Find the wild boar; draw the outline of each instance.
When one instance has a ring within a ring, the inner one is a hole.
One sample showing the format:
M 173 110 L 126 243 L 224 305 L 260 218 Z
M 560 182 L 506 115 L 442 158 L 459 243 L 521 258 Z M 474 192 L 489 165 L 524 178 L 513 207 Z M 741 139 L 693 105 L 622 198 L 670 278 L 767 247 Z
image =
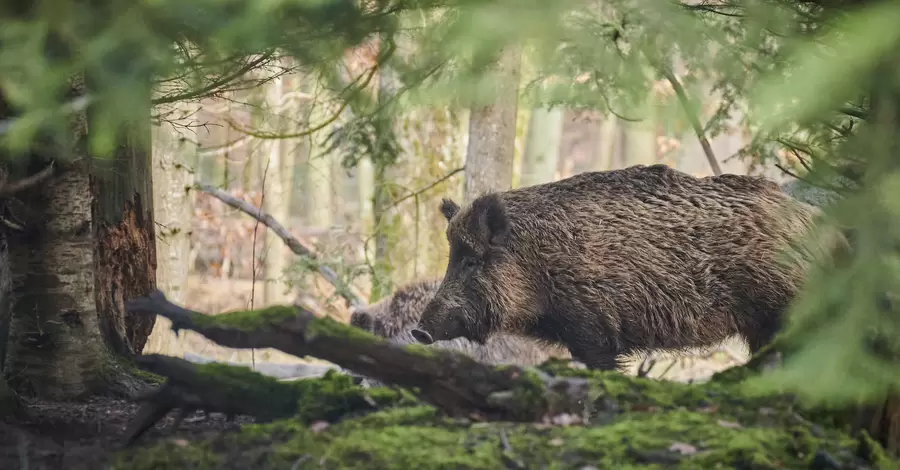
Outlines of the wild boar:
M 769 342 L 779 328 L 779 319 L 803 283 L 811 259 L 810 252 L 784 258 L 781 251 L 812 228 L 819 211 L 784 194 L 775 183 L 760 177 L 732 175 L 698 178 L 662 165 L 639 165 L 620 170 L 584 173 L 555 182 L 484 195 L 462 208 L 446 198 L 439 207 L 448 221 L 449 259 L 445 277 L 412 334 L 421 344 L 464 338 L 483 344 L 498 333 L 516 334 L 567 347 L 573 358 L 593 368 L 610 370 L 621 367 L 622 356 L 654 350 L 680 350 L 713 345 L 733 335 L 742 335 L 753 353 Z
M 370 305 L 355 309 L 351 314 L 351 325 L 388 339 L 393 343 L 402 345 L 418 343 L 410 333 L 410 329 L 416 326 L 426 306 L 437 290 L 441 280 L 428 280 L 411 283 L 400 287 L 390 296 Z M 508 334 L 499 334 L 481 344 L 462 338 L 435 342 L 433 346 L 463 353 L 481 362 L 497 365 L 504 364 L 512 364 L 526 366 L 540 364 L 551 358 L 570 358 L 566 350 L 555 345 L 548 345 L 532 339 Z

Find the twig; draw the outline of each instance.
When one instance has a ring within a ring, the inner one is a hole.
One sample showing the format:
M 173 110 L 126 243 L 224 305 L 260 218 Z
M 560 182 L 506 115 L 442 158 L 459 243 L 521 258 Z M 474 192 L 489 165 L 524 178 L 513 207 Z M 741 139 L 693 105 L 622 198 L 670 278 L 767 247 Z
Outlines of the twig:
M 48 166 L 39 172 L 31 176 L 10 183 L 6 181 L 4 176 L 3 181 L 0 181 L 0 197 L 7 196 L 36 185 L 48 179 L 53 173 L 54 166 L 52 161 Z
M 251 268 L 251 289 L 249 303 L 249 307 L 252 311 L 254 307 L 255 295 L 255 290 L 257 278 L 256 248 L 257 244 L 257 237 L 260 220 L 256 219 L 253 232 L 252 243 L 252 251 L 251 260 L 252 264 Z M 265 168 L 262 177 L 262 184 L 263 190 L 261 195 L 260 204 L 263 208 L 265 205 L 265 183 L 271 159 L 267 158 Z M 255 369 L 255 350 L 251 349 L 251 361 Z
M 266 226 L 279 236 L 292 252 L 298 255 L 318 259 L 314 249 L 303 244 L 272 216 L 264 212 L 259 208 L 247 202 L 237 198 L 220 189 L 206 183 L 195 183 L 195 188 L 220 200 L 226 204 L 247 214 Z M 319 264 L 317 270 L 325 279 L 335 287 L 338 294 L 352 306 L 356 307 L 364 305 L 361 296 L 354 292 L 352 286 L 345 284 L 334 270 L 327 266 Z
M 457 174 L 465 170 L 465 166 L 454 169 L 445 175 L 422 188 L 414 192 L 408 194 L 396 200 L 389 206 L 385 210 L 390 209 L 397 206 L 408 199 L 416 197 L 426 192 L 445 181 Z
M 653 368 L 657 363 L 656 359 L 648 355 L 644 360 L 640 363 L 636 372 L 636 376 L 643 378 L 647 377 Z
M 708 160 L 710 166 L 715 176 L 720 176 L 722 172 L 709 142 L 706 137 L 698 116 L 699 112 L 687 95 L 683 87 L 670 69 L 666 67 L 660 67 L 660 70 L 663 75 L 671 84 L 687 117 L 689 122 L 695 133 Z
M 850 107 L 843 107 L 838 111 L 849 116 L 857 118 L 863 120 L 867 120 L 869 116 L 867 112 L 863 110 Z

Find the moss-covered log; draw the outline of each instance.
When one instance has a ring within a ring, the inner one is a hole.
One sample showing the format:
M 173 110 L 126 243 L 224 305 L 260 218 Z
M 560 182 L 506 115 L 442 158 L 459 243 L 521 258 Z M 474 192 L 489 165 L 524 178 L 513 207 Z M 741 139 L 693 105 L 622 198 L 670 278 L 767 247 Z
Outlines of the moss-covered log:
M 555 415 L 566 414 L 581 418 L 587 411 L 587 382 L 576 378 L 557 379 L 518 367 L 494 367 L 482 364 L 463 354 L 415 345 L 400 347 L 359 329 L 344 325 L 328 318 L 319 318 L 299 306 L 283 307 L 277 306 L 255 311 L 242 311 L 216 316 L 208 316 L 182 308 L 169 302 L 161 292 L 156 291 L 149 296 L 128 301 L 126 308 L 127 312 L 159 314 L 169 319 L 174 330 L 187 329 L 195 331 L 224 346 L 236 348 L 274 348 L 299 357 L 308 355 L 327 360 L 352 371 L 386 383 L 407 387 L 427 402 L 454 416 L 521 421 L 552 420 Z
M 325 468 L 420 469 L 460 469 L 535 468 L 558 469 L 700 469 L 731 468 L 760 470 L 777 469 L 898 469 L 898 461 L 887 458 L 881 447 L 863 433 L 856 436 L 802 411 L 791 397 L 747 395 L 738 384 L 715 382 L 692 385 L 629 377 L 613 372 L 586 371 L 546 364 L 541 370 L 560 379 L 578 377 L 588 380 L 594 411 L 587 425 L 498 422 L 484 423 L 446 417 L 432 407 L 408 401 L 363 415 L 349 406 L 343 414 L 333 406 L 325 423 L 310 424 L 324 414 L 304 411 L 294 418 L 242 427 L 241 431 L 202 441 L 164 440 L 147 447 L 131 449 L 117 456 L 112 469 L 190 468 L 243 469 Z M 340 396 L 378 392 L 378 388 L 365 392 L 348 382 L 335 388 L 337 373 L 325 378 L 301 381 L 310 392 L 298 400 L 304 410 L 341 403 Z
M 162 386 L 138 397 L 145 403 L 126 432 L 124 443 L 131 444 L 172 409 L 179 408 L 178 421 L 192 411 L 220 412 L 230 416 L 249 415 L 262 422 L 291 417 L 302 422 L 321 420 L 327 421 L 359 411 L 372 411 L 388 405 L 412 400 L 411 395 L 395 390 L 383 389 L 368 391 L 355 385 L 352 377 L 332 371 L 320 380 L 303 380 L 284 382 L 260 374 L 247 368 L 213 363 L 198 365 L 182 359 L 159 355 L 148 355 L 135 359 L 140 366 L 151 372 L 168 378 Z

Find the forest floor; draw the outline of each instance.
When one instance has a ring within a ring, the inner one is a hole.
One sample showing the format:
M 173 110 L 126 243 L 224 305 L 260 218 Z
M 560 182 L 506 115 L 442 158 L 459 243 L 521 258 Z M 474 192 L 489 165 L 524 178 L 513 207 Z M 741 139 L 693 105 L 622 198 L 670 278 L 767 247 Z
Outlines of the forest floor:
M 0 469 L 43 470 L 61 470 L 100 469 L 111 455 L 116 451 L 128 425 L 136 415 L 139 405 L 129 400 L 96 397 L 85 403 L 26 402 L 26 417 L 0 422 Z M 240 425 L 254 422 L 251 417 L 239 416 L 232 422 L 227 422 L 223 415 L 214 413 L 207 419 L 202 412 L 197 412 L 185 418 L 177 431 L 173 432 L 174 412 L 141 437 L 141 443 L 163 440 L 179 445 L 215 436 L 227 431 L 239 429 Z M 680 382 L 694 378 L 705 379 L 712 369 L 724 369 L 731 360 L 714 355 L 707 359 L 699 358 L 683 364 L 676 363 L 668 375 L 677 375 Z M 654 370 L 670 367 L 663 361 Z
M 99 469 L 117 449 L 128 425 L 136 415 L 139 405 L 129 400 L 96 397 L 87 402 L 63 403 L 25 401 L 25 416 L 0 422 L 0 469 L 44 470 L 57 469 Z M 709 353 L 677 359 L 660 358 L 647 376 L 680 382 L 704 381 L 714 373 L 742 363 L 746 360 L 745 348 L 735 341 L 730 341 Z M 141 437 L 141 442 L 164 440 L 180 445 L 239 428 L 241 424 L 253 422 L 252 418 L 239 416 L 232 422 L 227 422 L 222 414 L 213 414 L 207 418 L 201 411 L 185 418 L 177 431 L 173 433 L 174 412 Z M 213 313 L 246 307 L 249 296 L 249 283 L 221 282 L 201 282 L 193 278 L 188 285 L 186 306 L 199 311 Z M 223 348 L 189 331 L 178 339 L 166 332 L 170 337 L 168 346 L 155 348 L 155 352 L 174 355 L 187 351 L 222 360 L 252 362 L 248 352 Z M 259 351 L 254 360 L 272 362 L 319 362 L 311 359 L 302 360 L 277 351 Z M 639 361 L 631 363 L 630 374 L 636 373 Z

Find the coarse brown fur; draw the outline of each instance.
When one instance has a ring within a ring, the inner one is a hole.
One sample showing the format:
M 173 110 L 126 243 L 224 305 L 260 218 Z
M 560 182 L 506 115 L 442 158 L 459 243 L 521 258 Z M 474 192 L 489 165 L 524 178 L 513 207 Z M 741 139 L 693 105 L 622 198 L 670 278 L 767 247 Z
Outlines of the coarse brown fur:
M 417 343 L 409 331 L 416 326 L 426 306 L 436 292 L 441 280 L 427 280 L 408 284 L 400 287 L 390 296 L 370 305 L 355 309 L 351 315 L 351 325 L 358 327 L 399 344 L 413 344 Z M 552 357 L 565 358 L 570 357 L 566 350 L 555 345 L 544 345 L 532 339 L 505 334 L 498 334 L 483 344 L 476 343 L 463 338 L 436 342 L 435 347 L 457 351 L 468 355 L 481 362 L 492 364 L 539 365 Z
M 463 337 L 482 343 L 498 332 L 521 334 L 568 347 L 573 357 L 594 368 L 611 369 L 620 366 L 617 357 L 656 349 L 679 350 L 713 345 L 737 333 L 744 337 L 753 353 L 769 342 L 778 329 L 780 317 L 801 286 L 810 260 L 807 253 L 784 260 L 780 251 L 810 230 L 818 211 L 785 195 L 775 183 L 760 177 L 731 175 L 697 178 L 662 165 L 636 166 L 620 170 L 584 173 L 555 182 L 485 195 L 463 208 L 446 199 L 440 207 L 449 223 L 450 258 L 445 278 L 412 334 L 422 343 Z

